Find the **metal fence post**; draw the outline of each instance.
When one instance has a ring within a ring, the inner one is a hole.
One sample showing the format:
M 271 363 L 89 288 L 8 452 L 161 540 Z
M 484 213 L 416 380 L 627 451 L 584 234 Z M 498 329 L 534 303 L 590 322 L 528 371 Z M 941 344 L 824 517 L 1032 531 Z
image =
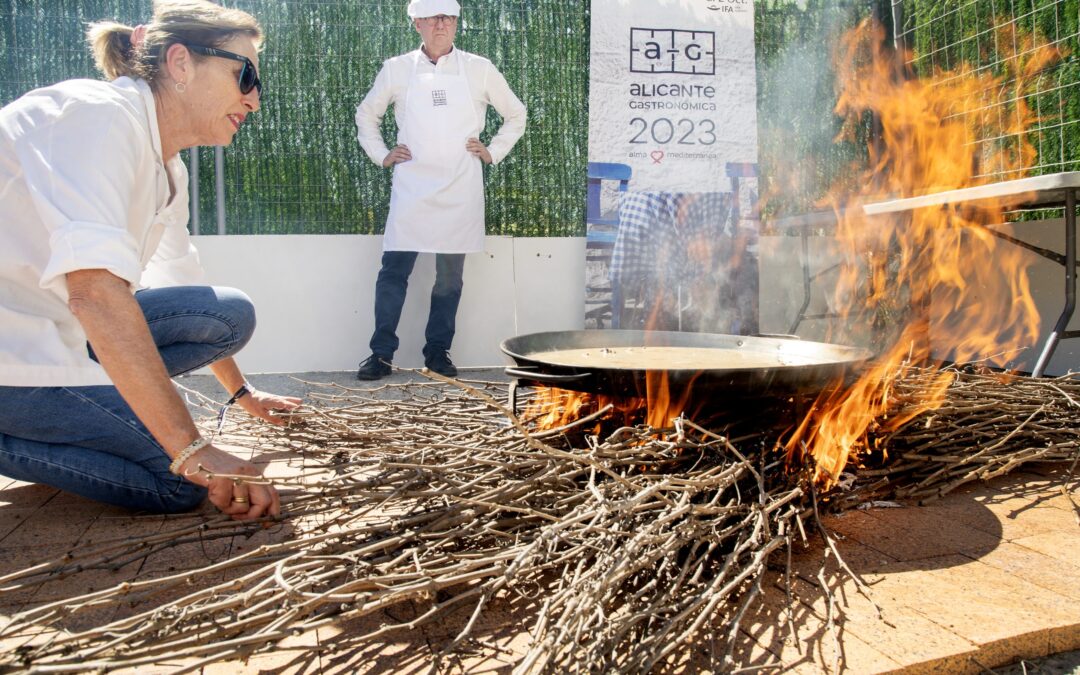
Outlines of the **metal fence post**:
M 891 11 L 892 15 L 894 48 L 898 54 L 902 54 L 905 48 L 904 29 L 903 23 L 904 19 L 903 10 L 903 0 L 892 0 Z
M 192 235 L 200 235 L 199 188 L 199 147 L 193 147 L 189 149 L 189 180 L 190 186 L 189 190 L 190 196 L 190 224 Z
M 225 193 L 224 170 L 224 150 L 223 146 L 215 146 L 215 194 L 217 221 L 217 232 L 220 236 L 226 234 L 225 213 Z

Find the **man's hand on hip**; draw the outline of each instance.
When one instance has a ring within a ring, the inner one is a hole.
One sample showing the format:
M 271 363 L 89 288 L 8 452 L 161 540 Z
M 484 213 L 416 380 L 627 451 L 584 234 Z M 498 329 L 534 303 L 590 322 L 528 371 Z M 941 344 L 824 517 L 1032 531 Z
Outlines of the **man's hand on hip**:
M 484 163 L 491 164 L 493 160 L 488 148 L 480 142 L 479 138 L 470 138 L 467 140 L 466 147 L 467 151 L 473 155 L 481 159 Z
M 384 168 L 388 168 L 398 163 L 404 162 L 413 159 L 407 146 L 403 145 L 396 145 L 386 156 L 383 160 L 382 165 Z

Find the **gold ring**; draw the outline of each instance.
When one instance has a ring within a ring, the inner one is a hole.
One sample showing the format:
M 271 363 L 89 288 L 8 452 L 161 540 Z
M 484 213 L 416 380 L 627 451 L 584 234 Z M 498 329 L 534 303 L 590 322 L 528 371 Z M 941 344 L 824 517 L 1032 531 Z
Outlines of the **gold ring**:
M 248 499 L 246 498 L 234 497 L 232 500 L 233 503 L 244 504 L 248 503 Z

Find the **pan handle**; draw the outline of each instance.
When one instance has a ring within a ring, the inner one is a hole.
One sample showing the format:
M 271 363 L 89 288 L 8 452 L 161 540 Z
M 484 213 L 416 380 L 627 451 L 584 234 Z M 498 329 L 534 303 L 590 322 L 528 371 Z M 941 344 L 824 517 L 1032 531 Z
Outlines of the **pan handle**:
M 585 373 L 565 375 L 559 375 L 543 373 L 536 371 L 526 370 L 522 370 L 510 367 L 505 367 L 504 372 L 507 376 L 520 379 L 530 380 L 542 383 L 556 385 L 562 383 L 576 383 L 592 376 L 592 373 Z

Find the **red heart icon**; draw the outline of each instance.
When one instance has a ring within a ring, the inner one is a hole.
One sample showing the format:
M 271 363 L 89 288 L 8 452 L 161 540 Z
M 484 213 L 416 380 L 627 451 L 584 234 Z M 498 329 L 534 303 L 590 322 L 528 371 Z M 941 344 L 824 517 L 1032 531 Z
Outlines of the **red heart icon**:
M 665 154 L 663 150 L 655 150 L 651 152 L 651 156 L 653 160 L 654 164 L 660 164 Z

